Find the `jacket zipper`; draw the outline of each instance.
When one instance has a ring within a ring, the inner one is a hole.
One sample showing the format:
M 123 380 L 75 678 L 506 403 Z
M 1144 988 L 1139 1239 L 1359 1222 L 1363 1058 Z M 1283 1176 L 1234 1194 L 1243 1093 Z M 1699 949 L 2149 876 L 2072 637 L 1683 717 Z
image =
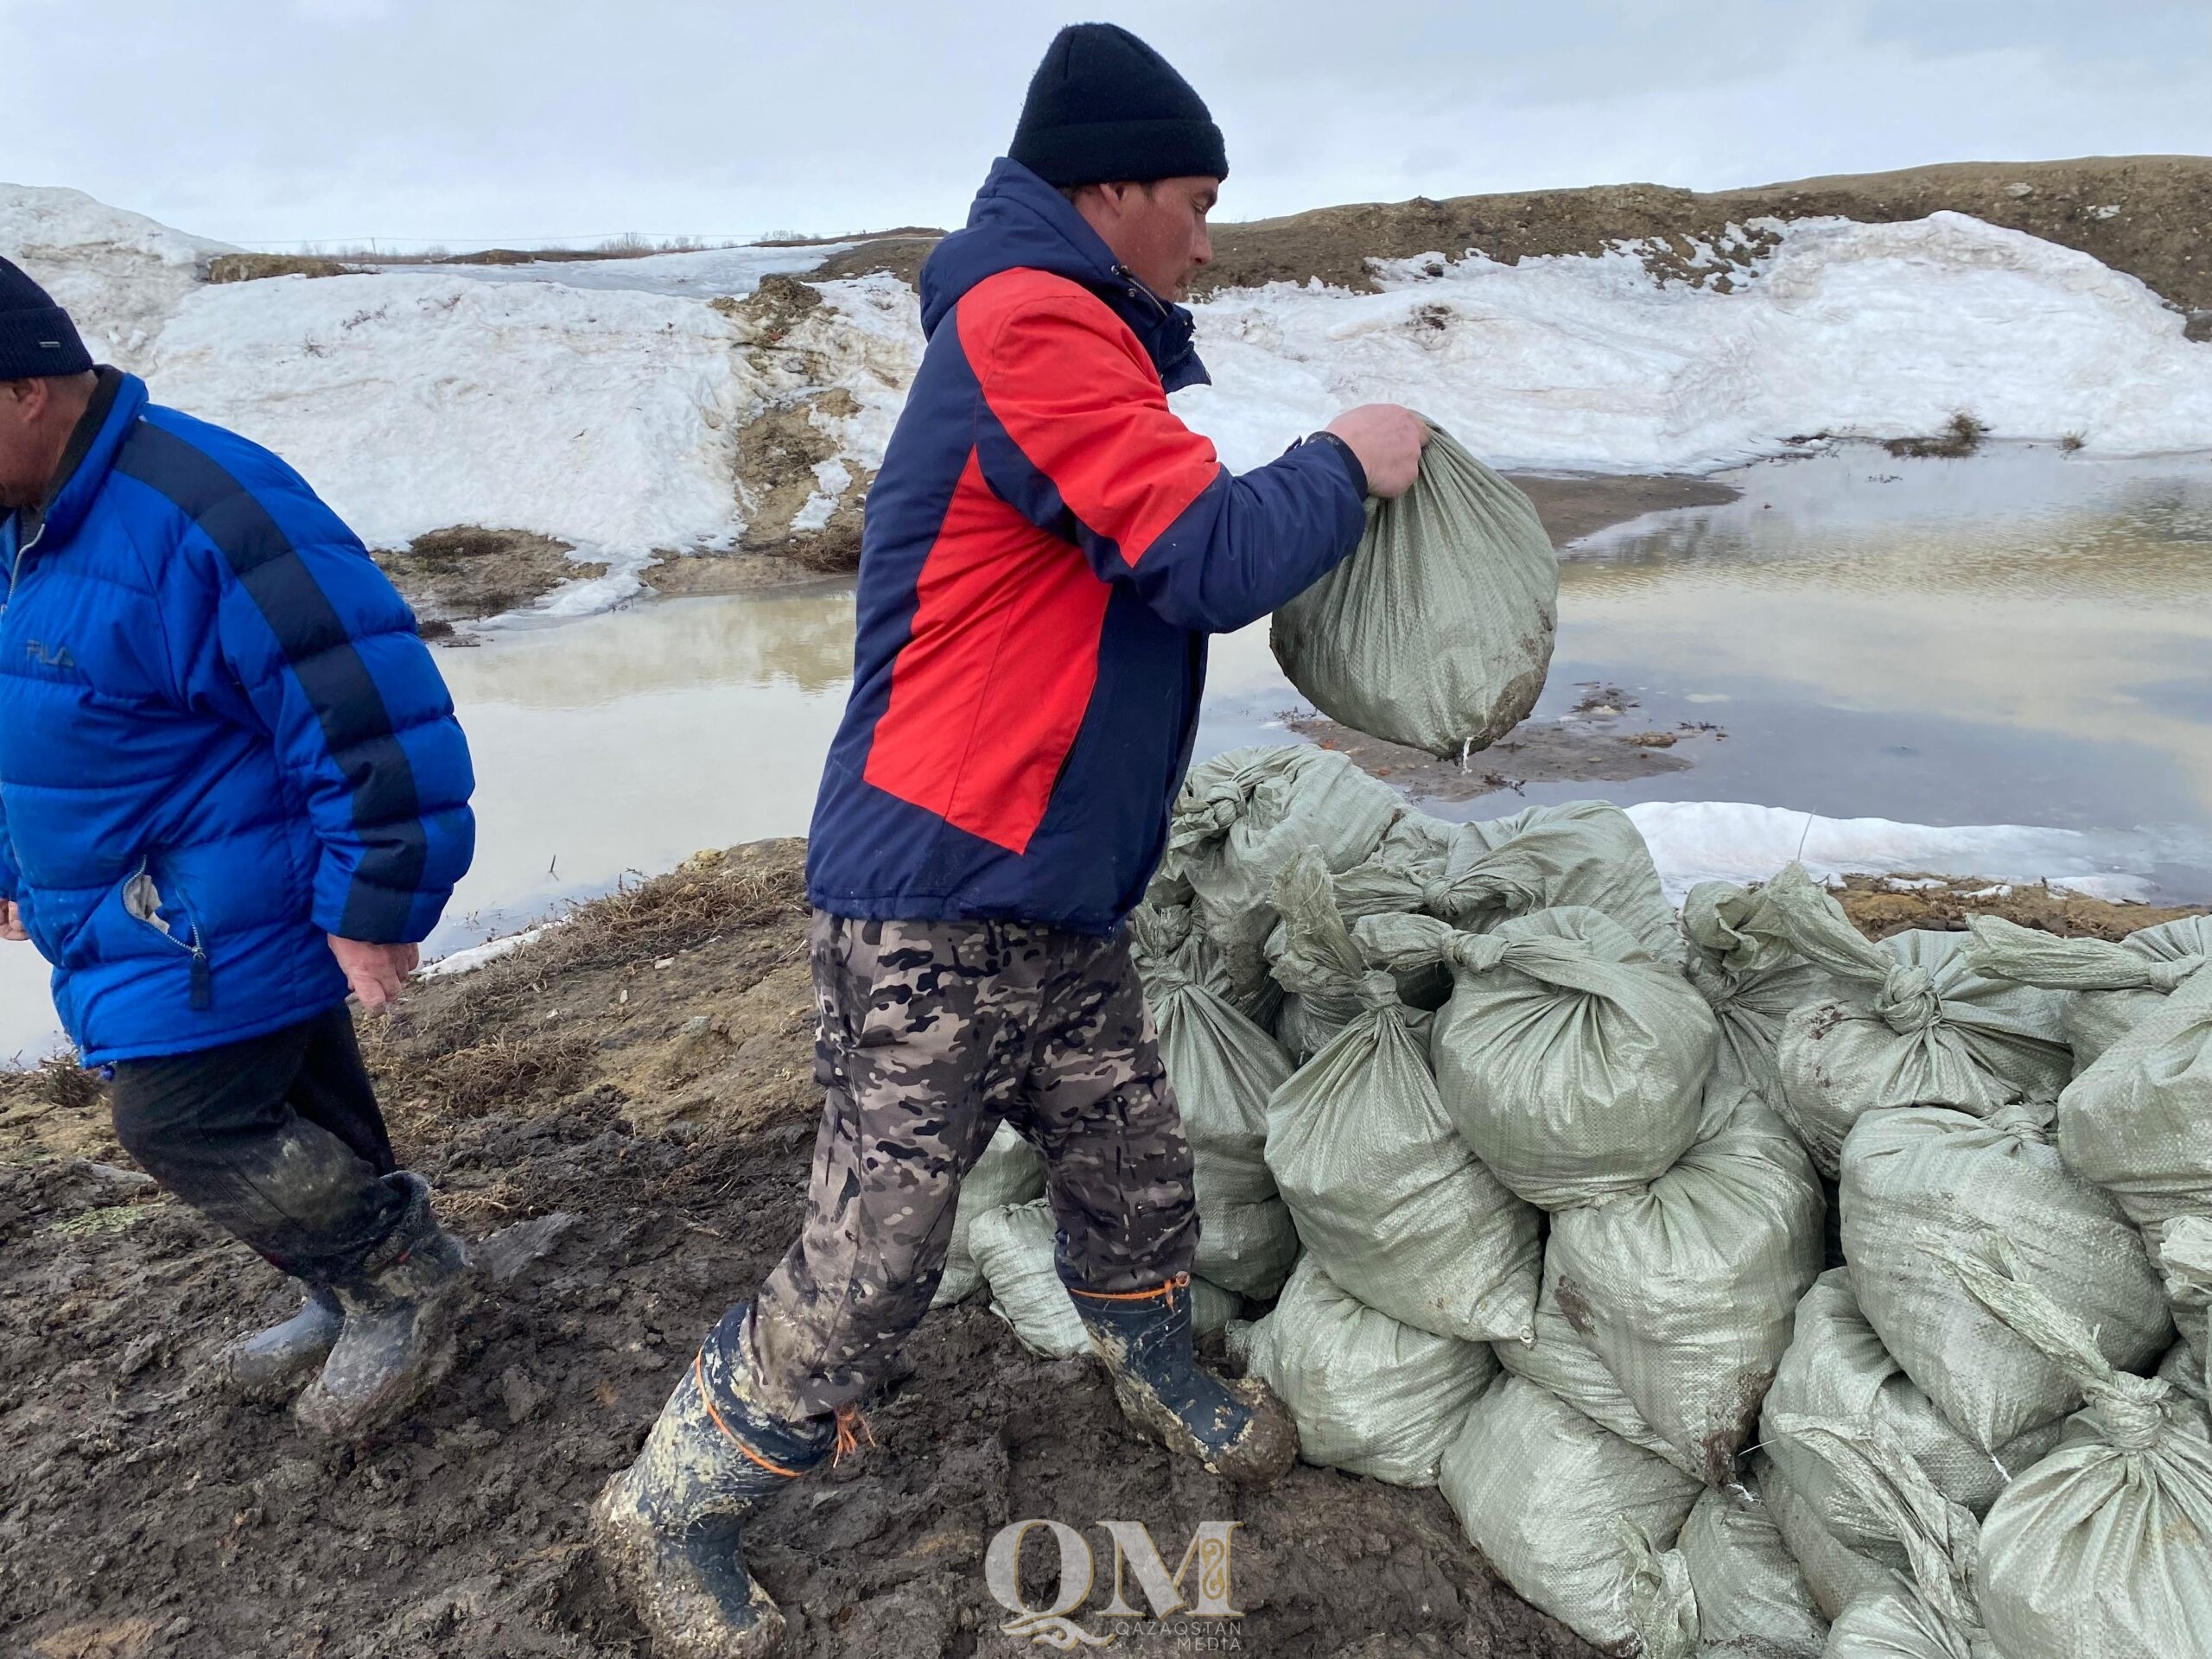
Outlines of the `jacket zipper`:
M 28 541 L 19 545 L 11 569 L 8 589 L 8 600 L 10 603 L 26 558 L 43 537 L 46 531 L 46 524 L 42 517 L 39 526 Z M 0 605 L 0 611 L 7 607 L 3 605 Z
M 198 923 L 188 895 L 180 885 L 174 888 L 190 929 L 190 943 L 179 940 L 164 927 L 143 918 L 137 918 L 158 935 L 190 955 L 190 1007 L 196 1012 L 205 1012 L 212 1008 L 212 972 Z M 143 857 L 139 868 L 130 880 L 133 882 L 143 877 L 150 880 L 150 854 Z M 160 884 L 153 883 L 158 892 Z

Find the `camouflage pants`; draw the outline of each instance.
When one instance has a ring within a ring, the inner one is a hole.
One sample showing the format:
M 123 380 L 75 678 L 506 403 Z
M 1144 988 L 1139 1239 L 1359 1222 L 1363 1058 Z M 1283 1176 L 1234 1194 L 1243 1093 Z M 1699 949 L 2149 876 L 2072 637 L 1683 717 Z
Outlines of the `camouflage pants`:
M 803 1233 L 762 1287 L 749 1310 L 734 1307 L 708 1339 L 703 1374 L 715 1379 L 742 1367 L 763 1405 L 790 1421 L 823 1415 L 858 1400 L 927 1310 L 942 1276 L 960 1185 L 1004 1118 L 1046 1155 L 1060 1276 L 1073 1287 L 1104 1292 L 1147 1288 L 1190 1268 L 1198 1236 L 1189 1151 L 1125 938 L 1101 938 L 1029 923 L 855 921 L 817 913 L 810 938 L 817 1010 L 817 1075 L 826 1092 Z

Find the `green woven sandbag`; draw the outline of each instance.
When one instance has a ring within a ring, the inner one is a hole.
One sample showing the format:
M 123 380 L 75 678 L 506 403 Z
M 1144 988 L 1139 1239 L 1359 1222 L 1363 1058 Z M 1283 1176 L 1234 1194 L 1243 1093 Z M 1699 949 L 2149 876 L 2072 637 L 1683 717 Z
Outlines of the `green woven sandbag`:
M 1193 1162 L 1193 1181 L 1201 1227 L 1196 1273 L 1237 1293 L 1264 1298 L 1276 1294 L 1298 1251 L 1295 1230 L 1263 1157 L 1268 1101 L 1292 1071 L 1274 1039 L 1228 1001 L 1211 973 L 1216 957 L 1202 936 L 1178 925 L 1185 911 L 1141 907 L 1130 918 L 1133 945 Z
M 2012 1101 L 2053 1101 L 2070 1076 L 2071 1058 L 2063 1037 L 2064 995 L 1982 977 L 1969 966 L 1964 935 L 1916 929 L 1872 944 L 1852 924 L 1839 903 L 1798 864 L 1791 864 L 1761 890 L 1762 906 L 1734 921 L 1740 931 L 1785 943 L 1836 980 L 1839 995 L 1799 1007 L 1785 1021 L 1777 1051 L 1783 1092 L 1777 1104 L 1826 1177 L 1834 1178 L 1844 1138 L 1862 1113 L 1889 1108 L 1934 1104 L 1984 1117 Z
M 1992 1454 L 2014 1438 L 2078 1408 L 2081 1391 L 2063 1370 L 1976 1305 L 1949 1271 L 1916 1247 L 1922 1236 L 2006 1240 L 2020 1256 L 2022 1275 L 2072 1315 L 2094 1322 L 2107 1360 L 2125 1370 L 2154 1365 L 2174 1336 L 2164 1287 L 2140 1236 L 2110 1195 L 2063 1167 L 2040 1118 L 2050 1107 L 2002 1107 L 1986 1120 L 1937 1107 L 1870 1112 L 1853 1127 L 1842 1151 L 1842 1231 L 1853 1288 L 1864 1316 L 1907 1374 L 1972 1443 Z
M 1801 1570 L 1755 1491 L 1747 1486 L 1738 1496 L 1709 1490 L 1699 1499 L 1672 1550 L 1633 1531 L 1623 1532 L 1636 1567 L 1629 1586 L 1630 1622 L 1642 1643 L 1639 1659 L 1823 1659 L 1828 1629 Z
M 1315 1260 L 1307 1258 L 1293 1275 L 1272 1312 L 1255 1325 L 1230 1328 L 1230 1352 L 1269 1386 L 1294 1417 L 1303 1460 L 1409 1487 L 1435 1484 L 1440 1460 L 1463 1426 L 1467 1409 L 1497 1376 L 1497 1363 L 1486 1345 L 1423 1332 L 1370 1308 L 1334 1285 Z
M 1886 1351 L 1858 1306 L 1847 1269 L 1822 1274 L 1798 1306 L 1792 1339 L 1765 1402 L 1761 1436 L 1764 1455 L 1837 1543 L 1900 1571 L 1909 1563 L 1881 1517 L 1865 1507 L 1819 1452 L 1795 1440 L 1778 1425 L 1792 1419 L 1837 1424 L 1863 1423 L 1899 1445 L 1943 1495 L 1976 1516 L 1984 1515 L 2010 1478 L 2025 1470 L 2056 1446 L 2064 1426 L 2055 1421 L 2003 1445 L 1993 1459 L 1955 1429 Z
M 2007 1659 L 2212 1659 L 2212 1451 L 2196 1407 L 2164 1382 L 2119 1372 L 2107 1363 L 2088 1322 L 2064 1311 L 2019 1275 L 2016 1252 L 1993 1240 L 1979 1254 L 1955 1240 L 1929 1238 L 1928 1248 L 1952 1267 L 1972 1298 L 2072 1378 L 2086 1402 L 2058 1449 L 2010 1485 L 1992 1507 L 1981 1530 L 1978 1580 L 1981 1611 L 1989 1635 Z
M 1870 1423 L 1833 1425 L 1784 1418 L 1782 1426 L 1829 1461 L 1837 1479 L 1881 1520 L 1910 1564 L 1905 1573 L 1887 1573 L 1857 1592 L 1834 1618 L 1823 1659 L 2020 1659 L 2014 1649 L 1992 1643 L 1985 1631 L 1975 1583 L 1980 1530 L 1971 1513 L 1942 1496 L 1907 1452 Z M 1786 1540 L 1794 1530 L 1781 1516 Z
M 1455 989 L 1434 1023 L 1431 1044 L 1438 1090 L 1459 1133 L 1502 1182 L 1527 1201 L 1554 1211 L 1636 1190 L 1661 1176 L 1698 1138 L 1705 1084 L 1719 1038 L 1709 1007 L 1673 967 L 1658 963 L 1625 931 L 1594 910 L 1568 906 L 1535 912 L 1477 935 L 1427 916 L 1370 916 L 1356 923 L 1352 936 L 1370 961 L 1397 974 L 1442 961 L 1452 970 Z
M 1529 1381 L 1507 1375 L 1476 1402 L 1440 1465 L 1439 1484 L 1471 1541 L 1514 1591 L 1608 1652 L 1626 1652 L 1636 1633 L 1630 1622 L 1629 1595 L 1636 1554 L 1622 1522 L 1647 1539 L 1676 1536 L 1701 1491 L 1697 1481 L 1611 1433 Z
M 2100 1056 L 2061 1096 L 2057 1110 L 2057 1148 L 2069 1170 L 2108 1192 L 2144 1235 L 2154 1261 L 2163 1260 L 2164 1234 L 2170 1224 L 2190 1215 L 2212 1215 L 2212 974 L 2191 979 Z M 2209 1346 L 2202 1309 L 2180 1309 L 2183 1334 Z
M 1721 1043 L 1709 1090 L 1746 1085 L 1778 1107 L 1782 1094 L 1777 1047 L 1787 1019 L 1799 1007 L 1835 996 L 1836 984 L 1823 969 L 1806 961 L 1782 938 L 1768 893 L 1720 882 L 1706 882 L 1691 888 L 1683 905 L 1681 927 L 1688 942 L 1687 975 L 1712 1007 L 1719 1023 Z
M 1414 487 L 1391 501 L 1370 501 L 1367 533 L 1352 556 L 1274 614 L 1270 643 L 1291 683 L 1327 715 L 1357 730 L 1444 756 L 1497 741 L 1529 715 L 1543 688 L 1556 631 L 1559 571 L 1551 542 L 1526 495 L 1433 428 Z
M 1720 1127 L 1643 1190 L 1554 1214 L 1546 1263 L 1589 1340 L 1642 1416 L 1679 1454 L 1678 1461 L 1715 1488 L 1736 1484 L 1736 1465 L 1790 1338 L 1796 1305 L 1820 1270 L 1822 1201 L 1808 1160 L 1772 1109 L 1740 1086 L 1724 1103 L 1727 1114 Z
M 2091 938 L 2060 938 L 1993 917 L 1970 917 L 1967 924 L 1974 941 L 1964 952 L 1971 967 L 1984 977 L 2074 993 L 2067 1001 L 2063 1026 L 2073 1052 L 2073 1074 L 2078 1077 L 2107 1051 L 2212 961 L 2212 917 L 2191 916 L 2139 930 L 2118 942 Z

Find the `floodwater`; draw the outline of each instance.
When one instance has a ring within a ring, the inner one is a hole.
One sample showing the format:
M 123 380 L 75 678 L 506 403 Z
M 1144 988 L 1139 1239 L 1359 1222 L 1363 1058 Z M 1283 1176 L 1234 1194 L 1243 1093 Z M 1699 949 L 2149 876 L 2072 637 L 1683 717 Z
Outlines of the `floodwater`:
M 1730 505 L 1659 514 L 1592 537 L 1563 561 L 1560 639 L 1539 719 L 1565 716 L 1592 682 L 1620 687 L 1637 701 L 1625 729 L 1711 721 L 1726 734 L 1686 741 L 1694 768 L 1621 785 L 1535 785 L 1444 811 L 1487 817 L 1542 798 L 1720 799 L 1927 823 L 2043 824 L 2108 835 L 2177 898 L 2212 897 L 2212 457 L 2110 463 L 2022 445 L 1957 461 L 1906 462 L 1861 448 L 1729 474 L 1745 493 Z M 837 586 L 766 596 L 650 602 L 577 622 L 499 630 L 481 647 L 439 652 L 478 758 L 481 850 L 433 953 L 506 931 L 635 874 L 657 872 L 698 849 L 805 830 L 820 759 L 841 711 L 850 662 L 851 594 Z M 1263 624 L 1218 645 L 1200 752 L 1282 738 L 1281 716 L 1302 706 L 1268 656 Z M 0 947 L 0 1056 L 43 1052 L 55 1036 L 41 969 L 26 946 Z

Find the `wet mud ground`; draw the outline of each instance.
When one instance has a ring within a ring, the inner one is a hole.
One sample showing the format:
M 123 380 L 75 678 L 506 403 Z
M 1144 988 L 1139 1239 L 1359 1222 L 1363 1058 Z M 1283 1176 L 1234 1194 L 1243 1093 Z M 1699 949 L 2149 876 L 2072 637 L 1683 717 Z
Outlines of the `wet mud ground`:
M 0 1100 L 0 1653 L 57 1659 L 645 1655 L 640 1628 L 607 1591 L 583 1541 L 588 1503 L 631 1456 L 708 1325 L 761 1277 L 796 1231 L 818 1099 L 810 1076 L 795 844 L 779 842 L 709 861 L 595 906 L 540 944 L 469 976 L 420 985 L 403 1020 L 371 1030 L 370 1051 L 404 1157 L 434 1177 L 458 1227 L 474 1239 L 562 1211 L 575 1218 L 478 1309 L 451 1381 L 404 1427 L 371 1444 L 333 1446 L 303 1433 L 284 1411 L 231 1402 L 207 1374 L 220 1344 L 293 1307 L 280 1276 L 132 1173 L 105 1129 L 105 1108 L 58 1073 L 10 1078 Z M 1134 1436 L 1090 1362 L 1033 1359 L 979 1303 L 931 1314 L 867 1412 L 875 1444 L 780 1496 L 750 1527 L 755 1570 L 790 1617 L 794 1655 L 864 1658 L 1038 1650 L 1004 1636 L 981 1567 L 988 1537 L 1009 1519 L 1060 1517 L 1103 1544 L 1099 1519 L 1144 1521 L 1172 1566 L 1198 1522 L 1236 1519 L 1231 1587 L 1243 1617 L 1211 1649 L 1282 1656 L 1406 1653 L 1538 1659 L 1592 1651 L 1495 1582 L 1440 1497 L 1302 1465 L 1273 1491 L 1248 1495 Z M 1192 1652 L 1187 1639 L 1122 1637 L 1122 1651 Z

